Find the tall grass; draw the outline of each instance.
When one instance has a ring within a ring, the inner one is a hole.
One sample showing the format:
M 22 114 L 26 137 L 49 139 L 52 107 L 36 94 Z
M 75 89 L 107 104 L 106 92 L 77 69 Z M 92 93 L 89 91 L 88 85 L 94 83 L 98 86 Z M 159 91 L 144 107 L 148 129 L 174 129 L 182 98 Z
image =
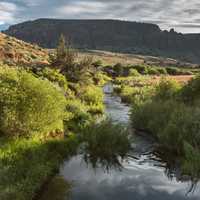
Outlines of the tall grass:
M 131 118 L 133 126 L 138 129 L 146 130 L 155 136 L 165 150 L 172 152 L 181 157 L 182 168 L 183 172 L 200 177 L 200 164 L 199 160 L 200 152 L 200 107 L 199 100 L 200 77 L 198 76 L 187 84 L 183 86 L 171 81 L 164 80 L 157 86 L 154 94 L 148 100 L 140 104 L 135 104 L 133 105 Z
M 76 137 L 71 137 L 65 140 L 56 140 L 42 141 L 38 139 L 23 139 L 21 138 L 16 140 L 8 139 L 0 139 L 1 146 L 0 153 L 0 199 L 5 200 L 9 200 L 13 199 L 18 200 L 23 200 L 32 199 L 42 186 L 48 179 L 52 175 L 59 169 L 60 164 L 63 160 L 68 158 L 76 152 L 77 147 L 78 143 Z

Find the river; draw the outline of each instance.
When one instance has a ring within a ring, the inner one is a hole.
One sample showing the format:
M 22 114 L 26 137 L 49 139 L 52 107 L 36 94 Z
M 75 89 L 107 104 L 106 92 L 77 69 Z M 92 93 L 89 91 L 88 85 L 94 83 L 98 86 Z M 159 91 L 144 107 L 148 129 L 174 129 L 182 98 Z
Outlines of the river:
M 56 178 L 59 181 L 49 186 L 42 199 L 55 200 L 69 200 L 67 199 L 76 200 L 187 200 L 200 200 L 200 190 L 197 183 L 196 187 L 191 191 L 191 182 L 185 177 L 180 177 L 179 173 L 174 169 L 169 167 L 168 164 L 153 153 L 154 147 L 154 141 L 143 135 L 135 135 L 133 144 L 134 150 L 126 160 L 122 162 L 122 170 L 112 168 L 108 171 L 103 168 L 94 169 L 87 163 L 83 159 L 82 155 L 74 156 L 71 160 L 67 161 L 61 166 L 59 174 Z M 129 124 L 129 117 L 130 107 L 122 103 L 120 98 L 112 95 L 112 88 L 104 89 L 105 93 L 105 99 L 106 113 L 116 123 L 122 123 L 128 126 Z M 66 187 L 66 184 L 71 186 Z

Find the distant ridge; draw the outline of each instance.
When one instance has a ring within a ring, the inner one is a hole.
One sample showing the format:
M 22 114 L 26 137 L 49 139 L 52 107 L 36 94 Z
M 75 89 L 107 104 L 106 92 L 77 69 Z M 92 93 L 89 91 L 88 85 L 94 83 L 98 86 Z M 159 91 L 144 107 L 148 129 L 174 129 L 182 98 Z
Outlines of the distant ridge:
M 62 34 L 71 39 L 73 45 L 77 48 L 84 49 L 103 50 L 116 52 L 133 53 L 148 55 L 170 57 L 188 62 L 200 63 L 200 34 L 185 34 L 177 33 L 172 29 L 169 31 L 162 31 L 158 25 L 152 24 L 126 21 L 112 20 L 76 20 L 54 19 L 39 19 L 37 20 L 25 22 L 11 26 L 4 33 L 27 42 L 35 43 L 46 48 L 55 48 L 59 37 Z

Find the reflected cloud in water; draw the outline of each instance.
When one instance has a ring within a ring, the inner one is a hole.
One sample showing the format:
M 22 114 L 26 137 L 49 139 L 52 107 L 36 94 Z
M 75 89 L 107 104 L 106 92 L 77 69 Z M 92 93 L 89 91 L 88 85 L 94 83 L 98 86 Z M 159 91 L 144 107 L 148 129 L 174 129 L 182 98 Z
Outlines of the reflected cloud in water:
M 178 159 L 171 156 L 159 153 L 155 149 L 155 142 L 149 138 L 141 136 L 135 136 L 133 146 L 134 150 L 130 152 L 121 160 L 119 156 L 115 155 L 114 159 L 110 158 L 104 159 L 96 157 L 94 158 L 95 155 L 89 152 L 85 155 L 79 155 L 64 163 L 60 170 L 60 176 L 65 180 L 73 183 L 73 186 L 70 188 L 72 200 L 200 200 L 200 189 L 198 186 L 198 179 L 196 180 L 188 176 L 183 176 L 178 165 Z M 128 124 L 128 118 L 129 108 L 121 103 L 119 99 L 114 97 L 109 94 L 106 94 L 105 101 L 107 109 L 107 113 L 111 116 L 113 121 Z M 59 200 L 67 200 L 68 196 L 64 194 L 65 189 L 60 192 L 64 198 Z M 96 165 L 94 165 L 90 160 L 95 161 L 105 161 Z M 66 191 L 70 191 L 67 188 Z
M 80 199 L 95 200 L 119 200 L 127 200 L 131 199 L 138 200 L 154 200 L 158 199 L 171 200 L 183 200 L 188 199 L 195 200 L 199 199 L 200 195 L 200 190 L 197 188 L 195 192 L 190 194 L 191 195 L 186 195 L 186 191 L 190 188 L 190 182 L 178 182 L 175 178 L 171 180 L 168 179 L 162 167 L 154 166 L 152 164 L 146 163 L 141 164 L 137 161 L 133 159 L 127 161 L 123 163 L 123 170 L 121 171 L 113 169 L 106 173 L 100 167 L 94 170 L 84 162 L 82 156 L 78 156 L 74 158 L 67 164 L 64 167 L 61 171 L 61 174 L 65 179 L 74 181 L 74 186 L 72 189 L 72 199 L 76 200 Z

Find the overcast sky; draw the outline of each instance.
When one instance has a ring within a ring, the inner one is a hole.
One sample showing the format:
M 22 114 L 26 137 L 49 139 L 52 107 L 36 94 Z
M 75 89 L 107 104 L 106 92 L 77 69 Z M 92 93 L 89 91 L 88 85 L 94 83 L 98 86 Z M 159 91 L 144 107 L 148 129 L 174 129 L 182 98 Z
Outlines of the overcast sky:
M 200 32 L 200 0 L 0 0 L 0 25 L 1 29 L 9 24 L 13 24 L 28 20 L 40 18 L 53 18 L 76 19 L 117 19 L 135 21 L 154 23 L 158 24 L 163 29 L 168 29 L 173 28 L 179 32 Z

